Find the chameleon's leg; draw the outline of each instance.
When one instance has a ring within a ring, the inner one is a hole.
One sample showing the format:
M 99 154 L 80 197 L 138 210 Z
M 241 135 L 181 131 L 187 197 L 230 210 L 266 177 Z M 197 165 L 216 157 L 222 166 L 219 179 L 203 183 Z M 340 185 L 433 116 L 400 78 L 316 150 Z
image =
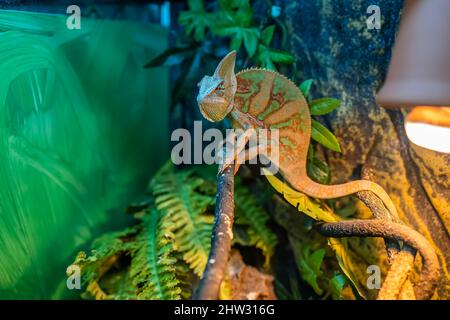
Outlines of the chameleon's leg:
M 267 155 L 269 151 L 269 146 L 266 144 L 259 144 L 243 150 L 238 154 L 236 163 L 234 169 L 234 174 L 236 174 L 241 164 L 242 164 L 256 158 L 259 155 Z
M 226 169 L 233 163 L 237 165 L 238 168 L 240 166 L 239 165 L 236 160 L 239 160 L 238 155 L 244 150 L 246 145 L 251 137 L 255 134 L 255 130 L 253 128 L 249 128 L 237 137 L 236 142 L 233 146 L 233 151 L 231 155 L 229 155 L 225 154 L 225 157 L 220 157 L 224 160 L 220 163 L 219 168 L 219 174 L 223 172 Z M 227 139 L 222 142 L 222 146 L 227 143 Z M 223 146 L 222 148 L 219 150 L 223 150 Z

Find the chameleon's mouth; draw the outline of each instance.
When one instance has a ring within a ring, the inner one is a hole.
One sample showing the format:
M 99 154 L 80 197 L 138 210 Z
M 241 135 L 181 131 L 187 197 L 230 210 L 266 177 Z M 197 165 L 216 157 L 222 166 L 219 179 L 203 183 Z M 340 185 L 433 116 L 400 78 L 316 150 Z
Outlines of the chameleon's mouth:
M 204 118 L 209 121 L 213 122 L 215 121 L 211 118 L 210 117 L 204 110 L 201 105 L 200 103 L 199 106 L 201 108 L 199 108 Z
M 212 122 L 217 122 L 223 120 L 226 116 L 231 110 L 232 106 L 226 99 L 220 97 L 213 100 L 214 101 L 203 102 L 199 102 L 199 107 L 201 112 L 205 119 Z

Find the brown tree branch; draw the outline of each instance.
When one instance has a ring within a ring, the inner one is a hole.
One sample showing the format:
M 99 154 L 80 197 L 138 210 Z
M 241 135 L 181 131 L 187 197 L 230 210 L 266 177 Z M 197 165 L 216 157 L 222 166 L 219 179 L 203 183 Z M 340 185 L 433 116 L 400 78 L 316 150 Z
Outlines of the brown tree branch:
M 213 300 L 219 298 L 220 285 L 224 276 L 229 258 L 231 247 L 231 242 L 233 237 L 234 205 L 234 165 L 230 165 L 223 173 L 219 174 L 218 179 L 216 196 L 215 217 L 211 244 L 211 248 L 207 264 L 198 288 L 193 296 L 194 300 Z
M 439 275 L 439 263 L 436 254 L 425 238 L 418 232 L 406 226 L 401 224 L 374 219 L 362 220 L 353 220 L 330 223 L 321 223 L 317 225 L 318 231 L 325 236 L 332 237 L 351 237 L 355 236 L 366 237 L 381 237 L 385 239 L 398 242 L 401 241 L 405 244 L 417 250 L 421 254 L 423 261 L 423 266 L 419 282 L 415 288 L 416 297 L 419 299 L 430 299 L 438 283 Z
M 415 295 L 412 289 L 412 285 L 408 277 L 410 272 L 413 267 L 416 251 L 408 246 L 404 246 L 400 250 L 400 244 L 394 241 L 385 240 L 386 249 L 388 257 L 388 261 L 390 268 L 377 297 L 378 300 L 409 299 L 408 300 L 415 299 Z M 403 223 L 397 215 L 393 215 L 384 205 L 381 200 L 371 192 L 364 191 L 357 193 L 358 198 L 372 211 L 373 216 L 377 219 L 399 223 Z M 370 167 L 363 167 L 361 174 L 361 178 L 368 180 L 374 180 L 374 174 Z
M 412 286 L 408 277 L 410 271 L 413 267 L 416 251 L 406 245 L 400 250 L 399 244 L 395 241 L 385 240 L 387 255 L 390 268 L 380 291 L 378 295 L 377 299 L 382 300 L 394 300 L 402 297 L 410 299 L 415 299 L 414 292 L 410 290 Z M 363 201 L 372 212 L 374 217 L 381 220 L 402 223 L 398 216 L 392 216 L 383 204 L 382 201 L 371 192 L 364 191 L 357 194 L 358 198 Z M 369 170 L 364 170 L 362 176 L 365 179 L 371 180 L 373 178 Z M 408 290 L 410 291 L 402 294 L 402 290 Z

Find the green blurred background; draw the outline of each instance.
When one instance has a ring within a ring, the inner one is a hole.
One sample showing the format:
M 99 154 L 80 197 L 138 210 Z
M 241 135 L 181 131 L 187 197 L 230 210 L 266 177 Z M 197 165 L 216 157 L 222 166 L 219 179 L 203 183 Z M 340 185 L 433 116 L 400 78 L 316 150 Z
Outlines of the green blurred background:
M 122 227 L 128 222 L 123 210 L 144 188 L 150 176 L 168 157 L 168 106 L 169 102 L 168 81 L 168 70 L 163 68 L 143 69 L 144 64 L 168 46 L 168 31 L 156 24 L 83 18 L 81 30 L 67 30 L 66 25 L 67 16 L 22 11 L 0 10 L 0 299 L 30 299 L 71 298 L 65 284 L 66 270 L 77 251 L 86 247 L 93 238 L 104 231 Z

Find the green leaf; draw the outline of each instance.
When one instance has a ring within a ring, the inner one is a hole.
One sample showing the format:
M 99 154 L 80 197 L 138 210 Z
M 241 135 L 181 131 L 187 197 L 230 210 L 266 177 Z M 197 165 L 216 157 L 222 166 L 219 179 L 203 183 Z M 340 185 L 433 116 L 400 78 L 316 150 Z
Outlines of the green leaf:
M 185 27 L 186 34 L 190 35 L 193 34 L 195 40 L 200 42 L 204 40 L 207 28 L 210 28 L 213 20 L 211 14 L 205 11 L 203 0 L 189 0 L 189 11 L 181 11 L 178 18 L 178 23 Z
M 314 148 L 311 142 L 308 147 L 308 153 L 307 158 L 308 156 L 308 161 L 313 161 L 315 157 L 314 154 Z
M 300 212 L 304 213 L 315 220 L 323 221 L 328 222 L 334 222 L 339 221 L 342 219 L 327 207 L 322 206 L 321 204 L 313 200 L 306 195 L 298 191 L 293 189 L 284 183 L 275 176 L 270 174 L 268 170 L 263 168 L 262 170 L 264 173 L 266 178 L 274 189 L 279 193 L 283 195 L 284 198 Z
M 346 278 L 341 274 L 336 274 L 334 277 L 329 280 L 329 290 L 334 300 L 338 300 L 341 298 L 342 294 L 343 287 L 345 286 L 346 282 Z
M 298 286 L 298 282 L 296 278 L 292 276 L 288 276 L 289 280 L 290 290 L 287 289 L 280 281 L 276 280 L 275 281 L 275 287 L 276 295 L 279 300 L 301 300 L 302 296 L 300 290 Z
M 240 240 L 249 240 L 247 245 L 254 246 L 262 251 L 265 257 L 265 267 L 269 266 L 270 260 L 275 251 L 275 247 L 277 243 L 277 238 L 275 234 L 267 225 L 270 215 L 261 205 L 252 193 L 241 183 L 240 179 L 236 179 L 235 184 L 235 197 L 236 225 L 241 226 L 248 226 L 247 231 L 247 237 L 241 235 Z M 246 243 L 242 241 L 241 244 Z
M 183 258 L 192 270 L 199 276 L 201 276 L 207 263 L 210 247 L 210 240 L 213 224 L 213 219 L 212 215 L 206 215 L 207 210 L 215 203 L 214 195 L 207 195 L 197 192 L 197 189 L 201 187 L 205 183 L 203 179 L 192 176 L 192 171 L 182 170 L 176 172 L 172 163 L 168 162 L 158 173 L 152 180 L 150 184 L 150 189 L 155 198 L 155 204 L 157 209 L 167 215 L 169 220 L 174 226 L 173 232 L 175 235 L 174 241 L 176 244 L 179 252 L 183 254 Z
M 291 64 L 295 62 L 295 57 L 290 53 L 286 51 L 283 51 L 274 49 L 270 49 L 270 57 L 274 62 L 284 64 Z
M 329 184 L 331 179 L 330 169 L 326 163 L 315 157 L 312 161 L 308 161 L 307 166 L 307 170 L 308 176 L 310 176 L 313 180 L 322 184 Z
M 248 53 L 249 57 L 252 57 L 255 53 L 258 47 L 259 33 L 256 28 L 245 28 L 247 29 L 242 29 L 244 42 L 244 46 L 246 49 Z
M 174 236 L 173 231 L 174 225 L 163 213 L 153 209 L 143 219 L 145 230 L 139 234 L 137 242 L 141 246 L 132 254 L 133 258 L 131 268 L 131 276 L 133 279 L 133 283 L 137 289 L 137 295 L 138 299 L 148 300 L 150 299 L 155 300 L 180 299 L 182 291 L 179 286 L 180 282 L 176 277 L 176 268 L 179 263 L 174 255 Z
M 277 69 L 273 62 L 271 62 L 273 61 L 269 59 L 267 60 L 262 64 L 263 68 L 270 70 L 277 71 Z
M 222 10 L 230 11 L 234 9 L 237 9 L 250 8 L 249 0 L 220 0 L 219 3 Z
M 235 47 L 239 47 L 243 39 L 244 42 L 244 46 L 249 56 L 252 57 L 255 53 L 258 47 L 259 37 L 259 30 L 253 27 L 245 28 L 237 26 L 218 25 L 213 28 L 213 32 L 217 35 L 223 37 L 231 37 L 231 42 L 230 46 Z
M 363 283 L 359 280 L 358 275 L 360 271 L 360 268 L 356 262 L 357 262 L 360 257 L 357 253 L 353 251 L 348 248 L 348 244 L 350 239 L 346 238 L 342 239 L 333 238 L 329 238 L 329 244 L 335 253 L 340 267 L 343 272 L 352 283 L 355 288 L 360 296 L 366 298 L 367 296 L 367 289 L 365 288 Z
M 242 37 L 239 33 L 236 37 L 232 37 L 230 44 L 230 50 L 234 50 L 238 51 L 240 48 L 242 44 Z
M 323 115 L 331 112 L 339 106 L 341 102 L 337 99 L 331 98 L 319 98 L 321 99 L 316 99 L 312 101 L 311 100 L 310 106 L 312 115 L 317 116 Z
M 204 5 L 203 0 L 189 0 L 188 3 L 189 9 L 193 11 L 199 11 L 204 10 Z
M 316 294 L 320 295 L 324 292 L 319 286 L 317 282 L 317 278 L 322 274 L 320 267 L 324 258 L 325 254 L 325 249 L 319 249 L 311 253 L 311 248 L 306 244 L 301 247 L 301 252 L 296 254 L 300 256 L 296 256 L 297 264 L 300 274 L 303 280 L 310 284 L 316 293 Z
M 313 81 L 312 79 L 308 79 L 308 80 L 303 81 L 299 88 L 301 88 L 300 89 L 302 93 L 305 98 L 308 98 L 309 94 Z
M 275 27 L 276 26 L 273 25 L 269 26 L 262 31 L 261 36 L 262 41 L 266 46 L 270 46 L 269 45 L 272 40 L 274 33 Z
M 242 34 L 240 32 L 240 28 L 235 26 L 226 26 L 218 25 L 213 28 L 213 32 L 217 35 L 223 37 L 231 36 L 235 37 L 240 36 L 242 37 Z
M 311 118 L 312 122 L 312 126 L 311 137 L 316 141 L 329 149 L 337 152 L 341 152 L 341 149 L 336 137 L 325 127 L 317 121 Z

